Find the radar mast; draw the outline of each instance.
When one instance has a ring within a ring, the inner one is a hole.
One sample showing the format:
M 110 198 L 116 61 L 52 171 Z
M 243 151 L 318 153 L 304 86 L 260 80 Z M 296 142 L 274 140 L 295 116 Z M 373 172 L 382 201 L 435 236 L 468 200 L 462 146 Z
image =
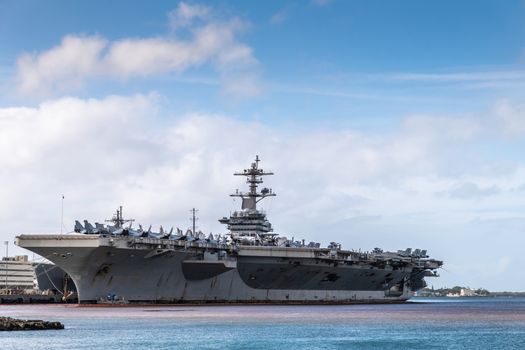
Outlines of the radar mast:
M 265 171 L 259 168 L 259 162 L 260 160 L 257 154 L 255 160 L 251 165 L 251 167 L 240 172 L 233 173 L 236 176 L 245 176 L 247 177 L 246 181 L 249 186 L 249 192 L 241 192 L 238 190 L 233 194 L 229 195 L 232 197 L 238 197 L 242 198 L 242 209 L 257 210 L 256 204 L 263 199 L 267 197 L 276 196 L 276 194 L 272 192 L 272 189 L 264 188 L 259 192 L 256 190 L 259 184 L 263 183 L 262 176 L 273 175 L 275 174 L 269 171 Z
M 125 223 L 131 223 L 135 221 L 134 219 L 124 219 L 123 216 L 123 207 L 121 206 L 116 210 L 116 214 L 114 215 L 113 215 L 112 219 L 107 219 L 104 221 L 114 223 L 115 227 L 120 228 L 122 228 Z

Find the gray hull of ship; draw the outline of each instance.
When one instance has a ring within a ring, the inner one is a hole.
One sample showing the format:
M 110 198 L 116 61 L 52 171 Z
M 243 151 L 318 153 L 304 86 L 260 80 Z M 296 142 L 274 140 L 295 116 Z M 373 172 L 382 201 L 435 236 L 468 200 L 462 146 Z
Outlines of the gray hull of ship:
M 218 303 L 361 303 L 383 303 L 404 301 L 413 295 L 404 283 L 412 270 L 345 265 L 336 266 L 332 263 L 302 257 L 240 256 L 234 261 L 197 261 L 195 251 L 152 249 L 125 249 L 107 246 L 82 247 L 68 246 L 29 246 L 25 247 L 54 262 L 71 276 L 77 287 L 80 303 L 90 303 L 105 300 L 110 296 L 132 302 L 173 303 L 189 302 Z M 400 290 L 393 293 L 391 289 L 396 285 L 401 286 Z

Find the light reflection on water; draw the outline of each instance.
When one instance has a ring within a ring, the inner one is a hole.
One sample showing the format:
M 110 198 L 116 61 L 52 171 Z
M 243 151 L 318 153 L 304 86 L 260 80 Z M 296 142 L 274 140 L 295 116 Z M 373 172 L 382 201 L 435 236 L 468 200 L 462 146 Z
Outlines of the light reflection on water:
M 94 348 L 113 349 L 267 349 L 271 348 L 288 349 L 345 349 L 349 348 L 382 349 L 447 349 L 464 348 L 491 349 L 496 348 L 525 349 L 525 298 L 494 299 L 462 298 L 425 299 L 421 298 L 405 304 L 383 305 L 280 306 L 276 305 L 210 306 L 89 307 L 81 307 L 58 305 L 36 305 L 0 306 L 0 315 L 24 318 L 55 320 L 63 322 L 67 329 L 60 331 L 0 333 L 0 349 L 90 349 Z

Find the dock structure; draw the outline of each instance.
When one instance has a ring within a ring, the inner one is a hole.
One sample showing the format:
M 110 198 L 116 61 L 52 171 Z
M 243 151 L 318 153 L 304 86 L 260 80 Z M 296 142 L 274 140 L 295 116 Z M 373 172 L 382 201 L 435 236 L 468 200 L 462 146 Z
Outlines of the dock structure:
M 3 257 L 0 263 L 0 304 L 52 303 L 56 303 L 76 301 L 76 289 L 75 285 L 69 276 L 60 268 L 56 265 L 48 262 L 37 262 L 29 260 L 27 255 L 17 255 L 13 257 Z

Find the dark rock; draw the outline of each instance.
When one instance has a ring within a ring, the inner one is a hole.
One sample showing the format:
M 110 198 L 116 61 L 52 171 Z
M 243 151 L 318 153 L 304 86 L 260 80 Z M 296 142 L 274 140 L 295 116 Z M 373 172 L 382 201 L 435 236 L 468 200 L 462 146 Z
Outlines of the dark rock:
M 64 325 L 59 322 L 51 322 L 40 320 L 24 320 L 16 319 L 8 317 L 0 317 L 0 331 L 7 331 L 30 330 L 43 330 L 64 329 Z

